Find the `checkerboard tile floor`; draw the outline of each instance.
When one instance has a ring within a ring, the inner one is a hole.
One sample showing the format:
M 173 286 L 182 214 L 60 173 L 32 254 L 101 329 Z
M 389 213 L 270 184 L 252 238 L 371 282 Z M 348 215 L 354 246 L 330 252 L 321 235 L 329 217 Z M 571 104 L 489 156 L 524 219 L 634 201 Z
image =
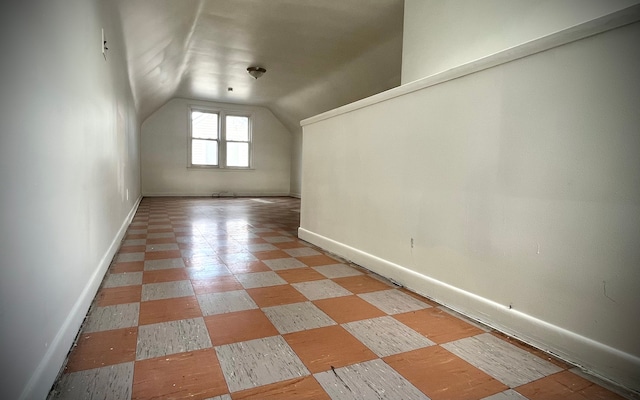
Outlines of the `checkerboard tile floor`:
M 357 266 L 348 263 L 296 238 L 299 221 L 299 200 L 290 198 L 248 199 L 219 199 L 147 198 L 142 201 L 118 253 L 106 275 L 64 369 L 49 397 L 53 399 L 141 399 L 166 398 L 215 399 L 564 399 L 610 399 L 623 398 L 584 377 L 569 365 L 463 318 L 429 300 L 409 292 Z

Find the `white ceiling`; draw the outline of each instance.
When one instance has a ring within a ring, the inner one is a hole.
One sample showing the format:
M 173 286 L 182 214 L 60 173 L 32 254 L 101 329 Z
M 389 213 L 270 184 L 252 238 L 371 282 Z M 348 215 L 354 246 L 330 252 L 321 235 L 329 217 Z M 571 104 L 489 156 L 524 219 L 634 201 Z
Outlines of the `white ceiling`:
M 118 7 L 121 16 L 130 78 L 139 115 L 144 119 L 173 97 L 181 97 L 223 102 L 267 106 L 292 131 L 298 130 L 300 120 L 396 86 L 400 84 L 402 44 L 403 0 L 118 0 Z M 246 72 L 246 68 L 253 65 L 265 67 L 268 72 L 256 81 Z

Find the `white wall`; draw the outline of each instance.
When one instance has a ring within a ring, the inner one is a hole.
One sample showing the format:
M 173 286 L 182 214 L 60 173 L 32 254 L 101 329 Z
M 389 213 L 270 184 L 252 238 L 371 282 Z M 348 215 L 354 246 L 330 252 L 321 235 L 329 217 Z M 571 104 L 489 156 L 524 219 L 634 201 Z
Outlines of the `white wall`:
M 292 133 L 291 169 L 291 176 L 290 193 L 292 196 L 299 197 L 301 196 L 302 184 L 302 143 L 303 137 L 301 131 L 296 131 Z
M 403 87 L 389 91 L 370 106 L 346 108 L 325 120 L 321 115 L 304 122 L 301 237 L 394 279 L 415 290 L 631 388 L 640 391 L 640 328 L 636 316 L 640 306 L 640 147 L 640 78 L 640 23 L 636 23 L 410 93 Z
M 1 70 L 0 146 L 0 342 L 2 357 L 0 385 L 3 398 L 45 398 L 59 371 L 119 242 L 140 194 L 139 176 L 138 125 L 127 77 L 119 24 L 111 9 L 111 3 L 105 1 L 70 0 L 54 1 L 3 2 L 0 11 Z M 100 49 L 102 26 L 109 41 L 108 61 L 104 59 Z
M 144 195 L 202 195 L 209 196 L 213 193 L 227 192 L 239 195 L 288 195 L 290 190 L 291 156 L 291 134 L 267 108 L 181 99 L 172 99 L 145 120 L 141 129 L 141 156 L 142 186 Z M 189 105 L 238 111 L 251 113 L 253 118 L 252 137 L 252 170 L 235 170 L 187 168 L 188 123 Z
M 638 2 L 638 0 L 488 0 L 470 2 L 466 0 L 405 0 L 402 72 L 402 84 L 435 74 L 494 53 L 621 9 Z

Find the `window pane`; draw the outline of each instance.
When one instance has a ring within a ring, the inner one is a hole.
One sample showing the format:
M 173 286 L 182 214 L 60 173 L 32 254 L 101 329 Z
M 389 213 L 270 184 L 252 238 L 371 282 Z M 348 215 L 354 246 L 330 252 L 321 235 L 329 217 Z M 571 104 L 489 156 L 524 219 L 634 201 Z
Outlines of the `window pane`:
M 214 113 L 208 113 L 193 111 L 191 115 L 192 115 L 192 137 L 196 138 L 211 139 L 218 139 L 218 115 Z
M 241 143 L 227 142 L 227 166 L 232 167 L 249 167 L 249 143 Z
M 218 165 L 218 142 L 210 140 L 202 140 L 192 139 L 192 151 L 191 155 L 192 161 L 192 165 Z
M 226 139 L 230 141 L 249 141 L 249 118 L 241 116 L 226 116 Z

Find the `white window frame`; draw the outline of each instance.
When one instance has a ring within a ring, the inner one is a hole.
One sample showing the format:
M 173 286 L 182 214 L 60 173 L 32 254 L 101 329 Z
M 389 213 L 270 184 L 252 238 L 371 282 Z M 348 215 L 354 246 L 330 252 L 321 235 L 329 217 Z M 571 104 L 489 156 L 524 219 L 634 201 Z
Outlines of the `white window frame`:
M 253 119 L 252 114 L 247 112 L 214 108 L 209 108 L 198 106 L 189 106 L 188 109 L 187 150 L 187 168 L 202 169 L 235 170 L 252 170 L 253 137 L 252 133 L 253 123 Z M 218 141 L 218 165 L 201 165 L 192 163 L 192 112 L 213 113 L 218 115 L 218 139 L 208 139 Z M 248 143 L 248 167 L 238 166 L 227 166 L 226 116 L 235 116 L 248 118 L 248 142 L 242 141 L 229 141 L 232 143 Z

